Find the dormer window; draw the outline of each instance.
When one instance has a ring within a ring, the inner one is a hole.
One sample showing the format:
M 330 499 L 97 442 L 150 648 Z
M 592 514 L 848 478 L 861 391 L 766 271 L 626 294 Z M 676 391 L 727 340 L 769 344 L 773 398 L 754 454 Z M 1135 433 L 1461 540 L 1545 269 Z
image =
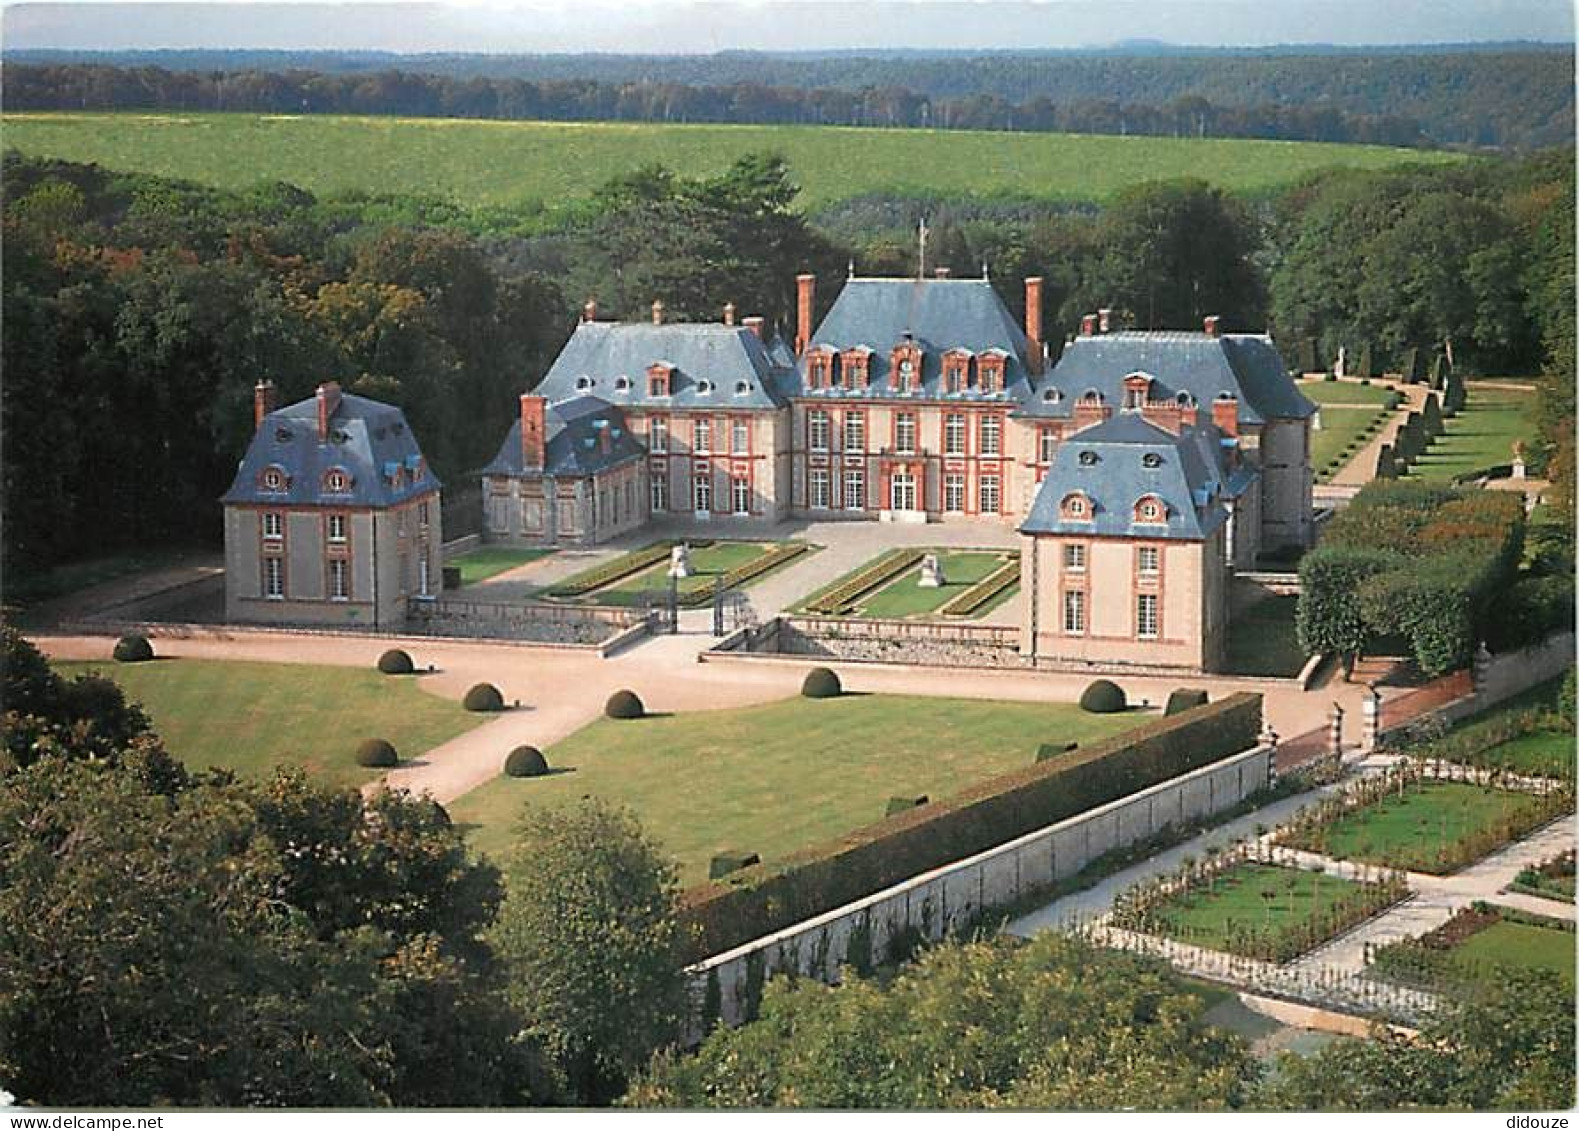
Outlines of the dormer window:
M 711 394 L 713 390 L 713 385 L 710 380 L 702 379 L 697 382 L 696 387 L 696 391 L 698 395 L 706 396 Z
M 278 427 L 275 432 L 275 441 L 282 444 L 290 443 L 293 438 L 293 433 L 288 427 Z
M 351 486 L 351 478 L 348 472 L 342 468 L 336 467 L 330 469 L 325 473 L 323 483 L 323 490 L 326 494 L 341 495 L 349 493 Z
M 1058 405 L 1063 399 L 1063 393 L 1058 387 L 1048 387 L 1043 391 L 1042 398 L 1045 403 Z
M 840 354 L 840 364 L 844 379 L 844 387 L 851 389 L 863 389 L 868 386 L 870 378 L 870 361 L 871 351 L 864 347 L 857 347 Z
M 1085 450 L 1078 453 L 1078 461 L 1081 466 L 1090 467 L 1094 467 L 1099 461 L 1099 457 L 1095 451 Z
M 289 485 L 289 477 L 283 468 L 278 465 L 271 465 L 264 469 L 259 478 L 259 485 L 262 490 L 269 492 L 283 492 L 287 490 Z
M 949 393 L 958 393 L 970 387 L 972 354 L 968 350 L 954 349 L 944 353 L 942 360 L 942 373 L 945 390 Z
M 906 344 L 895 348 L 891 357 L 890 387 L 898 392 L 905 393 L 916 391 L 920 388 L 921 374 L 921 354 L 919 348 L 913 344 Z
M 748 395 L 751 389 L 749 382 L 745 381 L 737 381 L 734 387 L 734 392 L 736 396 L 741 396 Z
M 582 375 L 576 379 L 575 388 L 580 391 L 586 391 L 592 389 L 595 383 L 591 377 L 586 375 Z
M 648 390 L 648 397 L 669 397 L 672 392 L 672 377 L 673 367 L 666 363 L 657 363 L 647 368 Z
M 1098 406 L 1102 405 L 1104 399 L 1101 392 L 1093 388 L 1086 390 L 1079 398 L 1079 402 L 1086 405 L 1094 405 Z
M 628 376 L 621 375 L 617 377 L 614 383 L 614 389 L 618 392 L 628 392 L 631 387 L 631 382 Z
M 1161 467 L 1163 460 L 1160 454 L 1153 452 L 1143 453 L 1142 460 L 1143 467 L 1150 469 L 1155 469 Z
M 1136 503 L 1134 510 L 1134 522 L 1141 524 L 1165 524 L 1167 516 L 1167 509 L 1162 500 L 1153 495 L 1142 496 Z
M 1182 408 L 1190 408 L 1195 406 L 1195 399 L 1191 393 L 1187 391 L 1180 391 L 1175 398 L 1177 404 Z
M 1123 382 L 1124 392 L 1123 410 L 1129 412 L 1140 411 L 1147 402 L 1151 378 L 1141 373 L 1135 373 L 1126 377 Z
M 835 353 L 825 348 L 818 348 L 808 352 L 808 384 L 811 389 L 822 389 L 832 387 L 834 380 L 834 367 Z
M 1064 497 L 1060 504 L 1060 513 L 1062 518 L 1073 521 L 1090 521 L 1093 509 L 1089 498 L 1081 492 L 1072 492 Z
M 996 349 L 983 354 L 978 360 L 979 387 L 984 394 L 991 395 L 1002 391 L 1005 384 L 1006 355 Z

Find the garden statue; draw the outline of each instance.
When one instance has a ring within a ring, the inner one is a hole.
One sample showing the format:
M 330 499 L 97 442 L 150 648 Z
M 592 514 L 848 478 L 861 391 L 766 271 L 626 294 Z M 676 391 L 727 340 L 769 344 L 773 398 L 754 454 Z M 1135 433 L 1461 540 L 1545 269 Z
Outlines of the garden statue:
M 1346 348 L 1340 345 L 1333 371 L 1336 377 L 1342 377 L 1346 376 Z
M 690 577 L 692 573 L 688 544 L 682 542 L 674 546 L 671 551 L 671 559 L 668 574 L 670 578 L 681 579 Z
M 941 588 L 945 583 L 945 579 L 939 558 L 936 554 L 928 553 L 921 560 L 919 587 L 924 588 Z
M 1525 479 L 1527 470 L 1525 456 L 1525 447 L 1522 440 L 1515 440 L 1512 446 L 1512 463 L 1511 478 L 1518 480 Z

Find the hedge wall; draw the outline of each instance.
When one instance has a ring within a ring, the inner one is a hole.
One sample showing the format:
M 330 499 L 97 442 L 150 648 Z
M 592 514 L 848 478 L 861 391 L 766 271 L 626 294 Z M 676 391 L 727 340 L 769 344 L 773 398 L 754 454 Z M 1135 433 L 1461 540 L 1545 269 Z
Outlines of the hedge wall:
M 686 890 L 681 897 L 681 923 L 690 962 L 714 955 L 919 875 L 1254 746 L 1262 729 L 1261 695 L 1239 693 L 1173 717 L 1161 719 L 1060 758 L 994 777 L 923 808 L 906 811 L 791 856 L 772 870 L 759 864 L 734 873 L 729 884 L 709 883 Z

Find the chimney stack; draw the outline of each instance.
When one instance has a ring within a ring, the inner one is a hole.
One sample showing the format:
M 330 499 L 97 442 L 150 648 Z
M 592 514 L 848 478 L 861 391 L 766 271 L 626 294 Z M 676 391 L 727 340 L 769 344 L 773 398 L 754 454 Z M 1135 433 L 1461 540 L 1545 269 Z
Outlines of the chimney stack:
M 744 326 L 757 336 L 759 340 L 765 340 L 765 318 L 762 316 L 748 316 L 742 320 Z
M 1043 353 L 1042 300 L 1043 279 L 1039 277 L 1027 277 L 1024 282 L 1025 288 L 1025 332 L 1029 341 L 1028 358 L 1030 371 L 1034 375 L 1041 373 Z
M 329 437 L 329 422 L 341 401 L 342 394 L 340 385 L 336 382 L 328 382 L 318 386 L 316 392 L 318 437 L 320 442 L 326 442 Z
M 665 306 L 662 300 L 658 299 L 653 302 L 651 306 L 651 320 L 654 325 L 660 325 L 663 323 Z
M 1238 422 L 1238 399 L 1231 397 L 1220 397 L 1212 403 L 1212 423 L 1227 436 L 1237 437 L 1239 433 Z
M 530 471 L 541 471 L 545 464 L 546 440 L 546 397 L 523 393 L 520 397 L 521 448 L 523 469 Z
M 1203 323 L 1203 328 L 1205 333 L 1209 336 L 1215 338 L 1219 336 L 1220 332 L 1220 316 L 1216 315 L 1205 316 Z
M 1098 311 L 1098 322 L 1099 332 L 1103 334 L 1109 333 L 1112 327 L 1112 312 L 1111 308 L 1100 308 Z
M 600 453 L 607 456 L 612 453 L 613 445 L 613 432 L 612 427 L 608 421 L 600 421 L 598 431 Z
M 1096 333 L 1097 315 L 1093 314 L 1087 314 L 1082 317 L 1080 327 L 1080 336 L 1087 337 L 1094 335 Z
M 797 276 L 797 330 L 794 345 L 794 351 L 797 357 L 804 355 L 809 344 L 813 328 L 812 324 L 814 313 L 815 287 L 816 279 L 814 274 L 804 273 Z
M 951 274 L 951 268 L 944 266 L 934 267 L 934 278 L 940 280 L 946 280 L 950 278 Z
M 270 380 L 260 380 L 255 387 L 255 431 L 260 428 L 265 417 L 277 408 L 277 393 L 274 383 Z
M 583 308 L 582 317 L 582 322 L 592 322 L 596 321 L 598 309 L 596 297 L 589 297 L 586 301 Z
M 725 304 L 723 311 L 723 322 L 725 326 L 735 326 L 737 308 L 733 301 Z

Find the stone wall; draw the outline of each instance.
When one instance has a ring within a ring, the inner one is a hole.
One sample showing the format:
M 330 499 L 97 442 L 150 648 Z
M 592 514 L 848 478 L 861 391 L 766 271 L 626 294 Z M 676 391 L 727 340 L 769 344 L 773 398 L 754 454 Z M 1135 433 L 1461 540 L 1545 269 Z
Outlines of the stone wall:
M 545 604 L 510 604 L 445 599 L 411 602 L 405 631 L 438 636 L 514 640 L 538 643 L 594 646 L 610 644 L 611 639 L 643 624 L 643 616 L 636 610 L 570 607 Z
M 716 993 L 720 1018 L 733 1026 L 749 1018 L 754 1008 L 752 993 L 764 976 L 791 971 L 829 983 L 837 982 L 841 965 L 859 965 L 858 949 L 880 962 L 894 942 L 919 936 L 933 941 L 976 922 L 984 913 L 1005 906 L 1076 873 L 1105 853 L 1153 836 L 1169 825 L 1180 826 L 1227 809 L 1268 784 L 1273 750 L 1258 746 L 905 882 L 701 962 L 688 971 L 697 1007 Z

